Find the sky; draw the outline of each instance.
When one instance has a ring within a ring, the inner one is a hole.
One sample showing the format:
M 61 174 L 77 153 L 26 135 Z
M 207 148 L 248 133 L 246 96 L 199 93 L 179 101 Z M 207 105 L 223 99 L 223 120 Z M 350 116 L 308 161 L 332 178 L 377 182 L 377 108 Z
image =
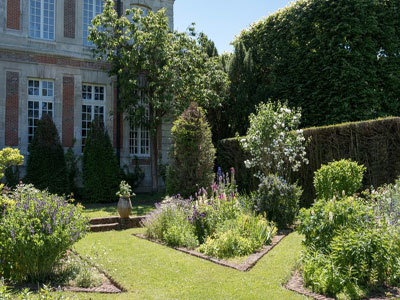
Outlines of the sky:
M 233 48 L 230 44 L 234 39 L 235 35 L 238 35 L 243 29 L 248 28 L 250 24 L 263 18 L 286 6 L 293 1 L 287 0 L 249 0 L 245 1 L 239 0 L 175 0 L 174 11 L 174 28 L 180 32 L 185 31 L 192 22 L 196 23 L 196 30 L 199 32 L 204 32 L 210 39 L 214 41 L 220 54 L 226 51 L 232 52 Z

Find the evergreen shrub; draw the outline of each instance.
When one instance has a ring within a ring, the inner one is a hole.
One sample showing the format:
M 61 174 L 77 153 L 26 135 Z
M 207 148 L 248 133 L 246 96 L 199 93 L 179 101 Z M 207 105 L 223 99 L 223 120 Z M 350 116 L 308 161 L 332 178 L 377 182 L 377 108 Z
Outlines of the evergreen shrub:
M 45 114 L 40 121 L 39 121 L 32 140 L 28 147 L 29 154 L 27 162 L 26 173 L 24 180 L 24 182 L 33 184 L 37 189 L 48 189 L 50 193 L 55 193 L 61 195 L 68 192 L 68 179 L 67 170 L 63 148 L 60 142 L 60 138 L 56 127 L 50 115 Z
M 214 176 L 213 170 L 215 157 L 215 149 L 212 143 L 211 131 L 204 114 L 203 110 L 195 103 L 191 103 L 185 111 L 174 123 L 172 130 L 173 148 L 171 152 L 171 164 L 169 167 L 166 183 L 167 193 L 173 195 L 178 193 L 184 197 L 188 197 L 196 192 L 201 188 L 210 186 L 213 180 Z
M 120 177 L 120 169 L 118 165 L 117 159 L 108 134 L 104 127 L 104 123 L 98 120 L 94 120 L 91 125 L 90 131 L 87 138 L 84 148 L 82 164 L 84 192 L 84 197 L 87 202 L 112 202 L 116 201 L 116 193 L 119 189 Z
M 273 175 L 267 175 L 260 184 L 258 189 L 254 196 L 255 211 L 260 214 L 265 214 L 267 219 L 275 222 L 279 228 L 286 228 L 292 225 L 299 210 L 299 202 L 302 192 L 301 188 L 295 184 L 291 184 L 279 176 Z

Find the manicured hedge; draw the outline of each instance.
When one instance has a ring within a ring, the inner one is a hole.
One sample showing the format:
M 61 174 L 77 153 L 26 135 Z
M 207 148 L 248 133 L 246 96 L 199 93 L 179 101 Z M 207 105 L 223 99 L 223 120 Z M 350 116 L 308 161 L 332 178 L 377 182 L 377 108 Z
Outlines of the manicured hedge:
M 362 164 L 367 168 L 363 182 L 364 187 L 376 186 L 394 181 L 400 174 L 400 117 L 390 117 L 367 121 L 346 123 L 322 127 L 308 128 L 304 130 L 305 138 L 312 138 L 306 149 L 309 164 L 304 166 L 293 177 L 293 181 L 297 180 L 304 190 L 301 203 L 302 206 L 309 206 L 315 197 L 315 192 L 313 186 L 313 179 L 314 173 L 322 165 L 334 160 L 349 158 Z M 246 169 L 243 163 L 246 156 L 239 145 L 240 137 L 220 140 L 217 150 L 217 164 L 224 169 L 234 166 L 237 171 L 237 182 L 241 191 L 251 191 L 256 189 L 257 184 L 251 170 Z

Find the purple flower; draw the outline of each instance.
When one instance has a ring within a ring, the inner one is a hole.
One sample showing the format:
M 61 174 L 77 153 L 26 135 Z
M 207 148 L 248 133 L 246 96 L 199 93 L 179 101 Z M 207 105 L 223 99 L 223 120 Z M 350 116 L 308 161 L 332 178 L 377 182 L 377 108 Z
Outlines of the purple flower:
M 222 171 L 221 167 L 218 167 L 218 169 L 217 173 L 219 178 L 222 178 L 222 174 L 223 176 Z

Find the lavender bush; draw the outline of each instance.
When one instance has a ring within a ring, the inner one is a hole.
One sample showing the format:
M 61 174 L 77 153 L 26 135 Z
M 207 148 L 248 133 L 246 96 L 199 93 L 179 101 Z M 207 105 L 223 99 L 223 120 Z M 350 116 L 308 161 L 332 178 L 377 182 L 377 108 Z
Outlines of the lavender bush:
M 191 198 L 184 200 L 179 196 L 169 197 L 163 201 L 144 223 L 147 236 L 164 242 L 171 246 L 182 246 L 193 249 L 200 246 L 199 250 L 211 256 L 220 257 L 229 257 L 247 255 L 258 250 L 262 245 L 270 243 L 273 236 L 276 232 L 275 226 L 262 217 L 256 217 L 249 212 L 245 197 L 241 197 L 237 192 L 234 179 L 234 170 L 231 168 L 231 174 L 225 174 L 219 169 L 217 175 L 217 182 L 212 185 L 208 192 L 203 188 Z M 231 229 L 229 239 L 222 233 L 221 229 L 227 226 Z
M 82 216 L 81 207 L 70 204 L 63 198 L 35 188 L 31 185 L 18 185 L 13 193 L 6 195 L 16 203 L 12 208 L 3 210 L 3 215 L 0 219 L 0 276 L 15 282 L 28 281 L 42 281 L 48 279 L 59 260 L 74 243 L 84 236 L 88 228 L 88 220 Z

